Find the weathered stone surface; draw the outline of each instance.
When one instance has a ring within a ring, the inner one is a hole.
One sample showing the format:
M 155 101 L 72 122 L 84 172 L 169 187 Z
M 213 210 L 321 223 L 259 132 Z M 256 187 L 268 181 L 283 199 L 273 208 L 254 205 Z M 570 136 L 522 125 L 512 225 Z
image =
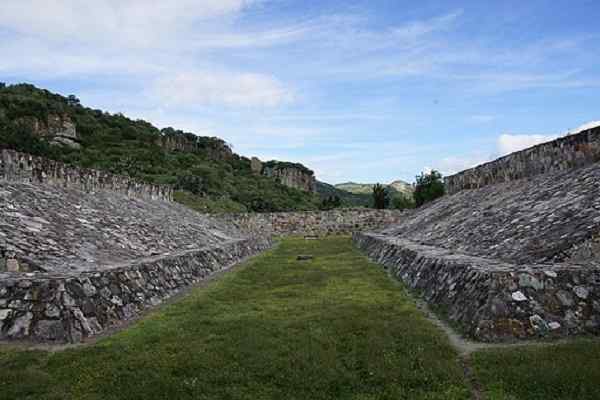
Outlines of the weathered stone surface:
M 314 193 L 316 192 L 316 177 L 314 176 L 314 172 L 305 168 L 300 168 L 286 164 L 276 164 L 272 165 L 263 165 L 262 170 L 263 175 L 273 178 L 283 185 L 304 191 Z
M 0 178 L 0 236 L 12 250 L 20 266 L 29 265 L 27 269 L 10 267 L 6 270 L 17 272 L 40 271 L 69 273 L 75 271 L 102 269 L 150 255 L 162 255 L 183 250 L 218 244 L 228 240 L 246 237 L 244 233 L 230 224 L 196 212 L 176 203 L 133 198 L 106 190 L 90 194 L 74 188 L 38 183 L 28 183 L 5 181 Z M 84 292 L 94 290 L 89 286 L 78 284 Z
M 145 309 L 157 305 L 181 289 L 199 282 L 215 272 L 226 268 L 245 258 L 270 247 L 271 241 L 267 238 L 250 238 L 232 240 L 195 250 L 182 251 L 170 255 L 142 258 L 132 262 L 97 271 L 74 272 L 69 274 L 53 273 L 39 273 L 30 280 L 31 286 L 25 289 L 13 284 L 20 281 L 19 275 L 0 274 L 0 286 L 3 300 L 8 300 L 8 308 L 0 310 L 0 320 L 2 324 L 0 339 L 27 339 L 35 341 L 56 341 L 60 342 L 79 341 L 136 316 Z M 47 291 L 46 295 L 35 298 L 27 294 L 43 289 Z
M 600 161 L 600 126 L 582 132 L 537 145 L 470 169 L 460 172 L 445 179 L 448 194 L 453 194 L 465 189 L 475 189 L 490 185 L 507 182 L 553 172 L 558 172 L 592 164 Z
M 154 199 L 172 201 L 173 188 L 169 186 L 143 183 L 129 177 L 116 175 L 97 170 L 80 168 L 55 161 L 10 150 L 0 150 L 0 181 L 5 180 L 14 182 L 35 183 L 43 183 L 56 186 L 73 188 L 88 193 L 94 193 L 100 191 L 107 191 L 124 194 L 130 197 L 145 199 Z
M 447 318 L 461 326 L 468 335 L 483 341 L 508 341 L 545 335 L 560 336 L 582 333 L 600 333 L 600 327 L 596 324 L 599 313 L 593 309 L 595 302 L 600 301 L 600 282 L 592 285 L 594 289 L 587 291 L 587 298 L 575 297 L 576 282 L 593 282 L 600 269 L 596 267 L 567 264 L 532 264 L 520 265 L 466 254 L 441 248 L 415 243 L 407 239 L 372 233 L 355 233 L 353 237 L 355 244 L 367 253 L 369 257 L 389 270 L 391 274 L 422 295 L 429 303 L 443 310 Z M 555 273 L 548 277 L 547 270 Z
M 406 211 L 356 208 L 357 209 L 338 209 L 327 211 L 290 212 L 270 213 L 257 213 L 229 214 L 223 215 L 220 219 L 251 235 L 298 235 L 310 238 L 331 235 L 349 234 L 362 231 L 376 231 L 400 222 L 407 217 Z
M 388 235 L 411 239 L 415 242 L 494 259 L 520 264 L 563 262 L 586 265 L 592 263 L 600 264 L 600 253 L 590 252 L 587 257 L 577 249 L 594 239 L 600 229 L 600 164 L 593 164 L 576 169 L 548 173 L 517 181 L 484 186 L 479 189 L 465 190 L 450 196 L 446 196 L 420 209 L 414 211 L 387 231 Z

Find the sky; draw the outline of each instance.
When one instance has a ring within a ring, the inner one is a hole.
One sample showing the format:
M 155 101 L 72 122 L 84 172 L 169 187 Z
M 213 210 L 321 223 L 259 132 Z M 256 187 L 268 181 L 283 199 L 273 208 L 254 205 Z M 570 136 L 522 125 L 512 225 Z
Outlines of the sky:
M 161 128 L 166 126 L 225 139 L 237 153 L 247 156 L 301 162 L 315 171 L 318 179 L 330 183 L 411 181 L 423 170 L 434 168 L 447 175 L 525 147 L 563 135 L 600 119 L 597 94 L 600 86 L 600 1 L 516 1 L 286 0 L 116 0 L 0 0 L 0 81 L 11 83 L 27 82 L 65 95 L 76 94 L 84 105 L 147 120 Z

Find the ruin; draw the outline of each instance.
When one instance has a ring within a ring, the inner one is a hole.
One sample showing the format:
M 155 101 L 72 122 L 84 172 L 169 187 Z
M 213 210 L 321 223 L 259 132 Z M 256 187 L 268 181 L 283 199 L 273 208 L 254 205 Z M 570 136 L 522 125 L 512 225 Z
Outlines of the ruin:
M 377 229 L 398 221 L 402 212 L 367 210 L 348 210 L 325 212 L 229 215 L 218 217 L 200 214 L 172 201 L 172 187 L 151 185 L 100 171 L 80 168 L 8 150 L 1 150 L 0 159 L 0 339 L 51 342 L 78 342 L 131 319 L 182 290 L 248 257 L 270 248 L 273 236 L 285 234 L 331 234 L 348 233 L 361 229 Z
M 428 302 L 467 335 L 482 341 L 503 341 L 541 337 L 557 337 L 600 332 L 600 176 L 599 127 L 518 152 L 445 179 L 449 194 L 417 210 L 403 211 L 358 209 L 260 214 L 202 215 L 172 201 L 172 188 L 135 181 L 130 178 L 72 166 L 8 150 L 0 151 L 0 340 L 26 340 L 50 342 L 78 342 L 132 318 L 195 283 L 248 257 L 270 248 L 276 235 L 297 235 L 309 238 L 352 233 L 355 244 Z
M 379 233 L 356 233 L 354 242 L 373 259 L 389 269 L 391 273 L 420 294 L 434 307 L 470 336 L 483 341 L 503 341 L 544 336 L 563 336 L 586 333 L 600 333 L 600 263 L 597 240 L 600 232 L 600 179 L 599 151 L 600 129 L 596 128 L 523 150 L 447 178 L 448 195 L 408 215 L 399 223 Z

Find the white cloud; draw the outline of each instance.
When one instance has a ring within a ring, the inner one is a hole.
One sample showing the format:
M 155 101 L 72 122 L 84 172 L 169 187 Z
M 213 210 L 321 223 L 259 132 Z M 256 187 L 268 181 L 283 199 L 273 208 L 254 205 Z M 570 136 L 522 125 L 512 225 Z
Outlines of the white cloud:
M 502 134 L 498 137 L 497 144 L 497 149 L 501 156 L 514 152 L 522 150 L 535 145 L 556 139 L 559 135 L 543 135 L 539 134 L 525 135 Z
M 269 107 L 278 106 L 293 101 L 294 97 L 293 92 L 273 77 L 265 75 L 252 73 L 230 73 L 207 71 L 180 73 L 175 75 L 161 78 L 156 83 L 155 91 L 161 101 L 170 106 L 223 105 L 237 107 L 252 107 L 256 106 Z
M 222 16 L 240 11 L 255 1 L 249 0 L 159 0 L 151 2 L 144 0 L 97 0 L 92 2 L 75 0 L 57 0 L 50 3 L 46 0 L 3 0 L 0 6 L 0 25 L 13 31 L 29 36 L 43 37 L 48 40 L 68 42 L 80 41 L 109 43 L 115 46 L 124 45 L 138 47 L 154 46 L 191 28 L 195 23 Z
M 586 123 L 568 132 L 569 134 L 573 134 L 581 132 L 587 130 L 600 126 L 600 121 L 592 121 L 587 123 Z

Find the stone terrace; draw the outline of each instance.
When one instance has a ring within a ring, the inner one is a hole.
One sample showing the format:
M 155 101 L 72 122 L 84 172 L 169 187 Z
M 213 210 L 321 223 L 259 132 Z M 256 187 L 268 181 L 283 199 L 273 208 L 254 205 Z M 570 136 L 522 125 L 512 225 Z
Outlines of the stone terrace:
M 77 190 L 46 184 L 32 184 L 0 181 L 0 239 L 9 251 L 13 251 L 16 256 L 35 270 L 64 273 L 78 271 L 103 269 L 112 265 L 153 255 L 165 255 L 171 252 L 194 249 L 244 237 L 244 235 L 232 226 L 198 213 L 175 203 L 140 199 L 109 191 L 100 191 L 90 194 Z
M 446 182 L 451 194 L 405 216 L 399 223 L 379 233 L 357 233 L 354 237 L 355 243 L 371 257 L 420 294 L 432 305 L 474 338 L 486 341 L 502 341 L 543 336 L 563 336 L 585 333 L 600 334 L 600 164 L 596 163 L 599 158 L 600 129 L 594 129 L 533 147 L 447 178 Z

